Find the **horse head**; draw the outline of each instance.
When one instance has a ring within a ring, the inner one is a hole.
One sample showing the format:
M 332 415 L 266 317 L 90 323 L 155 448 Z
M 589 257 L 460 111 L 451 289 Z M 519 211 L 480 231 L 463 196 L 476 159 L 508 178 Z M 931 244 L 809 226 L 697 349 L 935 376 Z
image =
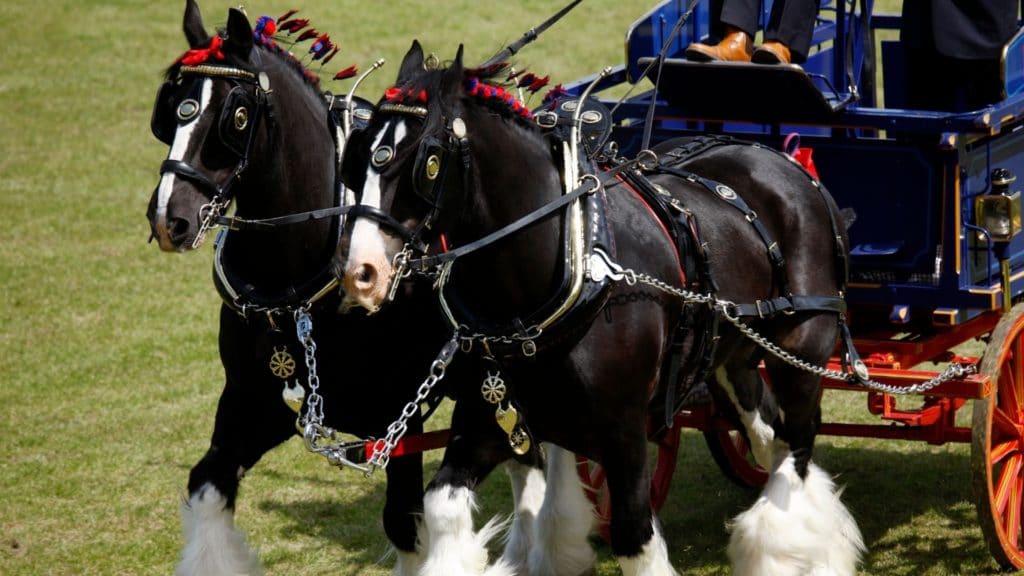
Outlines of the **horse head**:
M 347 186 L 360 191 L 361 204 L 353 213 L 340 242 L 335 260 L 346 296 L 346 306 L 361 306 L 373 312 L 386 302 L 404 271 L 395 263 L 421 253 L 443 236 L 446 243 L 469 241 L 497 225 L 499 221 L 521 215 L 528 200 L 516 191 L 558 189 L 558 176 L 552 165 L 551 150 L 529 120 L 531 114 L 513 94 L 486 82 L 504 69 L 504 65 L 470 70 L 462 65 L 462 46 L 447 67 L 438 68 L 425 59 L 420 44 L 415 41 L 403 61 L 395 85 L 385 92 L 367 129 L 348 142 L 341 175 Z M 491 182 L 501 186 L 500 194 L 490 189 Z
M 256 33 L 242 10 L 230 9 L 225 29 L 211 37 L 206 33 L 196 0 L 187 0 L 182 27 L 190 49 L 170 66 L 155 102 L 151 120 L 153 135 L 171 147 L 147 211 L 152 233 L 164 251 L 184 251 L 199 246 L 207 229 L 237 198 L 239 214 L 253 211 L 271 214 L 305 209 L 330 203 L 335 169 L 334 142 L 320 111 L 326 109 L 311 75 L 272 53 L 273 41 L 257 27 Z

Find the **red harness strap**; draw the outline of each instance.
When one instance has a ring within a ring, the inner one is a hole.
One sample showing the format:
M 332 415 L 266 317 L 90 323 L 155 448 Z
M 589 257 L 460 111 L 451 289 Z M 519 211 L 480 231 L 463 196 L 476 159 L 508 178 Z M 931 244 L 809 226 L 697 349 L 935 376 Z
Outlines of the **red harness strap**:
M 400 439 L 389 456 L 396 457 L 411 454 L 424 452 L 428 450 L 441 448 L 447 446 L 449 435 L 449 430 L 438 430 L 412 435 L 407 435 Z M 374 447 L 377 441 L 367 441 L 364 446 L 367 460 L 373 457 L 375 452 Z
M 619 182 L 632 192 L 635 197 L 643 204 L 654 221 L 656 222 L 671 246 L 675 255 L 680 277 L 680 286 L 685 288 L 686 284 L 685 273 L 682 266 L 679 252 L 676 243 L 667 229 L 665 224 L 646 200 L 629 182 L 623 179 L 621 175 L 615 176 Z

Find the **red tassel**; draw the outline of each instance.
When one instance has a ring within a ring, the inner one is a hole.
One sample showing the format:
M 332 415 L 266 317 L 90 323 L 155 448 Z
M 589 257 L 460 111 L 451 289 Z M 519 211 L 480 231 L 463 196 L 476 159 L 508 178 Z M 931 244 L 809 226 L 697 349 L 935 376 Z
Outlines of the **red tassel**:
M 304 32 L 296 39 L 295 43 L 300 43 L 313 38 L 317 37 L 320 33 L 313 28 L 310 28 Z
M 337 73 L 333 78 L 335 80 L 341 80 L 353 77 L 358 73 L 358 68 L 354 65 L 353 65 Z M 385 96 L 387 99 L 387 92 Z
M 219 35 L 215 35 L 211 40 L 209 45 L 205 48 L 190 50 L 178 59 L 182 65 L 189 66 L 194 66 L 205 62 L 212 58 L 216 60 L 223 60 L 225 56 L 221 50 L 223 40 Z
M 329 55 L 325 57 L 321 65 L 327 64 L 338 52 L 340 48 L 337 46 L 335 46 Z
M 298 12 L 298 10 L 297 9 L 293 9 L 288 11 L 283 15 L 278 18 L 277 17 L 277 22 L 282 22 L 286 20 Z
M 549 83 L 549 76 L 544 76 L 546 77 L 536 79 L 529 85 L 528 90 L 535 93 L 545 86 Z

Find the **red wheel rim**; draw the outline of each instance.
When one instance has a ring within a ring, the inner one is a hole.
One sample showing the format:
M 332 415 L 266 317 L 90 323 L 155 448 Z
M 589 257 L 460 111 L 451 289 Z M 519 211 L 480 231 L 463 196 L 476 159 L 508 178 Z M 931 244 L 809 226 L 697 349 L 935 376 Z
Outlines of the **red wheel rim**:
M 979 494 L 979 520 L 993 556 L 1004 567 L 1024 568 L 1024 531 L 1022 527 L 1022 505 L 1024 501 L 1024 307 L 1016 307 L 1000 323 L 994 332 L 982 363 L 982 372 L 989 376 L 994 389 L 994 397 L 975 400 L 975 443 L 972 455 L 976 469 L 975 476 Z

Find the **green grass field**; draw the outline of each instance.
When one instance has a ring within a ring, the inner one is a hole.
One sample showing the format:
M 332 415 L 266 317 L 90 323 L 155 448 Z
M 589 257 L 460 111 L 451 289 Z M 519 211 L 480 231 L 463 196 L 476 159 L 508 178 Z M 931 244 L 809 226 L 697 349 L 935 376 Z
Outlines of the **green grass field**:
M 163 69 L 187 47 L 179 29 L 183 2 L 64 0 L 45 2 L 5 2 L 6 29 L 0 64 L 0 411 L 0 574 L 13 576 L 170 574 L 181 544 L 178 512 L 190 468 L 205 450 L 223 380 L 216 347 L 218 300 L 210 280 L 210 247 L 190 255 L 165 255 L 149 244 L 144 211 L 166 151 L 149 133 L 150 107 Z M 844 496 L 863 529 L 870 551 L 862 570 L 864 575 L 983 574 L 995 572 L 975 519 L 966 447 L 822 438 L 817 460 L 849 487 Z M 382 480 L 332 469 L 293 441 L 268 455 L 242 484 L 237 519 L 272 575 L 387 574 L 390 566 L 379 516 L 383 500 Z M 345 0 L 261 3 L 247 6 L 251 17 L 298 7 L 343 45 L 330 70 L 386 57 L 390 64 L 367 84 L 371 98 L 389 84 L 412 37 L 445 60 L 465 41 L 468 61 L 483 59 L 555 10 L 562 2 L 531 0 L 516 2 L 360 2 Z M 686 432 L 670 499 L 661 514 L 674 563 L 683 574 L 726 574 L 724 522 L 750 504 L 755 495 L 732 486 L 716 469 L 698 433 Z M 522 63 L 559 81 L 569 81 L 622 61 L 624 30 L 649 4 L 589 0 L 520 57 Z M 509 511 L 507 480 L 498 473 L 483 486 L 481 518 Z M 861 394 L 830 400 L 826 413 L 866 418 Z M 202 1 L 208 25 L 224 22 L 228 1 Z M 606 547 L 601 547 L 598 574 L 618 573 Z

